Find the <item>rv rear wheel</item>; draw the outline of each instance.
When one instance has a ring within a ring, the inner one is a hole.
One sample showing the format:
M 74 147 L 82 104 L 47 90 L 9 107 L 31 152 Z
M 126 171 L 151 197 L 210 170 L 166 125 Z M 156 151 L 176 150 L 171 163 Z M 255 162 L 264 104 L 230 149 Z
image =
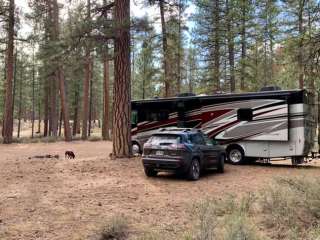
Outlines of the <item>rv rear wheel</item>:
M 229 148 L 227 152 L 228 156 L 228 161 L 229 159 L 230 163 L 237 165 L 245 163 L 244 162 L 244 153 L 241 147 L 235 146 L 230 148 Z

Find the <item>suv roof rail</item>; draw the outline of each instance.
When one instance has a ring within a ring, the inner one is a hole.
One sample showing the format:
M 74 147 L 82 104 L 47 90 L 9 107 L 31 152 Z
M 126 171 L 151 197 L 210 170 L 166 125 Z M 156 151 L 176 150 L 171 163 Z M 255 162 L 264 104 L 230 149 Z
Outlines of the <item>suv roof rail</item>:
M 168 128 L 160 128 L 159 130 L 160 132 L 167 131 L 180 131 L 187 132 L 197 130 L 193 128 L 182 128 L 174 127 L 170 127 Z

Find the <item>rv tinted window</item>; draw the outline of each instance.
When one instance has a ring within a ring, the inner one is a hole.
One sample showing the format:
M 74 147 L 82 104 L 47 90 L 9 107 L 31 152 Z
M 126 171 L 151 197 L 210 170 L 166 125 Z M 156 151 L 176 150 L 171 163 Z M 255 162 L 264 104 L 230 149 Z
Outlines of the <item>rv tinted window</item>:
M 252 121 L 253 117 L 253 113 L 252 109 L 246 108 L 241 108 L 243 109 L 238 109 L 237 113 L 237 117 L 239 121 Z
M 132 113 L 131 117 L 132 115 L 131 119 L 132 125 L 136 125 L 138 122 L 138 113 L 135 109 L 134 111 L 133 109 Z
M 162 111 L 158 112 L 147 112 L 147 121 L 161 121 L 166 120 L 169 118 L 169 114 L 168 111 Z

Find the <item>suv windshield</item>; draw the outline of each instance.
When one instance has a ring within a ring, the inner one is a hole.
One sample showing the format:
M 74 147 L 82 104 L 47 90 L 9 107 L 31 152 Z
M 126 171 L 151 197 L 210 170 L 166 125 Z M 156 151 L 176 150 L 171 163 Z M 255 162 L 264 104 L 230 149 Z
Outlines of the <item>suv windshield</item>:
M 164 145 L 179 144 L 181 141 L 181 136 L 177 135 L 169 135 L 164 134 L 160 135 L 155 135 L 150 138 L 148 142 L 149 144 L 154 145 Z

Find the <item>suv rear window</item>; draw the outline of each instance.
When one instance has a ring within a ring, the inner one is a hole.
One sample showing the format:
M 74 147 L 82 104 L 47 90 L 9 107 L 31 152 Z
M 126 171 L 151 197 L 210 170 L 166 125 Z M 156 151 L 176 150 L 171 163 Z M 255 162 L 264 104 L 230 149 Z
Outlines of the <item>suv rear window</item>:
M 155 135 L 150 138 L 148 142 L 149 143 L 153 145 L 166 145 L 177 144 L 181 143 L 181 136 L 177 135 L 161 134 L 163 135 Z

